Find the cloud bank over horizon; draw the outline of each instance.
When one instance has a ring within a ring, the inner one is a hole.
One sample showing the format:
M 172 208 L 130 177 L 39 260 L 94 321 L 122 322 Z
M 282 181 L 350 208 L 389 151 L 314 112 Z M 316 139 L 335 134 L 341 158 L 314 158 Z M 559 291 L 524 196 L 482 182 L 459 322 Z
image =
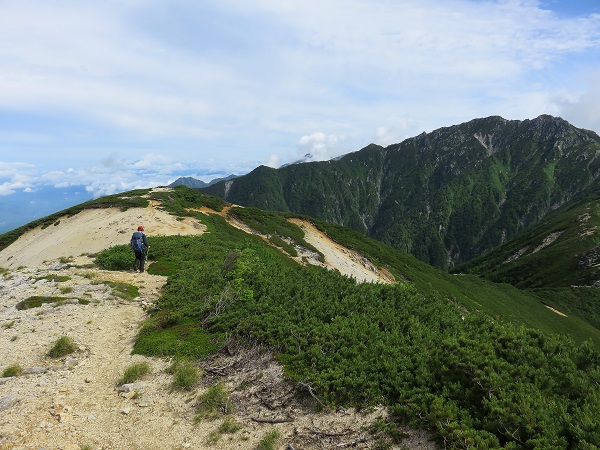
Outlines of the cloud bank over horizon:
M 0 16 L 0 197 L 29 192 L 45 187 L 85 186 L 90 195 L 97 196 L 138 188 L 168 184 L 183 175 L 206 181 L 231 174 L 243 174 L 262 164 L 278 167 L 310 155 L 310 160 L 327 160 L 373 143 L 388 145 L 437 128 L 495 114 L 510 119 L 530 119 L 545 113 L 560 116 L 578 127 L 600 130 L 600 6 L 585 0 L 406 0 L 395 2 L 380 0 L 343 0 L 292 2 L 261 0 L 250 3 L 237 0 L 191 2 L 187 0 L 74 1 L 6 0 Z

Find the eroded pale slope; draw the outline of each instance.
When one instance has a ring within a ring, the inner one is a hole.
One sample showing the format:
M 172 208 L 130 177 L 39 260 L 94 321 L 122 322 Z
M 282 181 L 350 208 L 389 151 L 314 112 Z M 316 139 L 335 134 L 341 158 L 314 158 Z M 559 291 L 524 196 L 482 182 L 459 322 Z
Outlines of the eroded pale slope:
M 114 245 L 128 244 L 132 233 L 136 230 L 138 225 L 144 225 L 147 236 L 170 235 L 184 235 L 201 234 L 207 228 L 195 219 L 189 218 L 180 220 L 157 207 L 157 202 L 152 202 L 147 208 L 131 208 L 125 211 L 115 208 L 85 210 L 71 217 L 64 217 L 45 229 L 39 227 L 27 232 L 0 253 L 0 267 L 11 268 L 40 265 L 44 261 L 90 253 L 96 253 Z

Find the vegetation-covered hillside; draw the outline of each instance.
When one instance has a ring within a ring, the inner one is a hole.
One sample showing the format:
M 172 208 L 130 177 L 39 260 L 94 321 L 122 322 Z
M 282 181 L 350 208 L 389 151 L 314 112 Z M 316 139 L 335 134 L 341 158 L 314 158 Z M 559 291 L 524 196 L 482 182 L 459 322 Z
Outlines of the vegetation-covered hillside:
M 151 272 L 170 275 L 156 310 L 141 331 L 134 351 L 146 354 L 199 358 L 218 350 L 227 336 L 269 345 L 284 365 L 289 378 L 302 382 L 327 407 L 388 405 L 397 422 L 407 422 L 433 430 L 445 448 L 561 448 L 594 449 L 600 440 L 597 418 L 600 414 L 600 354 L 597 340 L 582 342 L 583 335 L 571 339 L 556 327 L 570 319 L 563 331 L 577 329 L 592 340 L 599 331 L 574 317 L 566 318 L 548 310 L 539 301 L 509 285 L 497 285 L 472 276 L 448 275 L 377 241 L 338 226 L 316 223 L 335 240 L 359 251 L 397 276 L 398 284 L 360 284 L 333 271 L 292 261 L 284 249 L 233 227 L 220 215 L 196 213 L 188 208 L 203 202 L 183 187 L 165 195 L 165 207 L 179 215 L 193 214 L 209 228 L 202 236 L 153 238 Z M 260 227 L 283 239 L 301 239 L 300 228 L 282 227 L 282 216 L 249 209 L 237 218 Z M 126 249 L 113 247 L 99 257 L 107 261 Z
M 305 214 L 357 230 L 438 267 L 447 268 L 466 262 L 509 240 L 535 224 L 553 210 L 597 189 L 596 182 L 600 168 L 600 137 L 592 132 L 576 128 L 560 118 L 541 116 L 535 120 L 510 121 L 497 117 L 485 118 L 423 134 L 385 148 L 373 145 L 334 161 L 291 165 L 277 170 L 261 167 L 243 177 L 213 185 L 203 191 L 241 205 Z
M 568 209 L 558 212 L 523 234 L 490 252 L 454 269 L 456 273 L 467 273 L 483 277 L 498 283 L 509 283 L 522 289 L 526 289 L 528 294 L 535 295 L 543 303 L 559 310 L 568 315 L 575 315 L 582 318 L 596 328 L 600 328 L 600 256 L 598 230 L 600 223 L 600 205 L 597 200 L 585 200 Z
M 457 271 L 476 274 L 496 282 L 509 283 L 521 288 L 550 288 L 580 286 L 598 286 L 600 282 L 600 238 L 597 233 L 600 222 L 600 204 L 597 200 L 583 202 L 567 210 L 554 214 L 525 233 L 484 255 L 456 268 Z

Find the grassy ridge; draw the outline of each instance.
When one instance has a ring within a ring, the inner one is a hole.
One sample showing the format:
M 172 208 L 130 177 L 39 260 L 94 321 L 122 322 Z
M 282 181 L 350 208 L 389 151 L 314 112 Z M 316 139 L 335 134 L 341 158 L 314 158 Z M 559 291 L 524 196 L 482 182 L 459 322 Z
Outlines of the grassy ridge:
M 227 333 L 269 344 L 277 352 L 290 377 L 310 384 L 317 396 L 330 405 L 357 406 L 387 404 L 401 422 L 408 421 L 433 430 L 447 448 L 593 448 L 600 438 L 595 422 L 600 413 L 600 397 L 596 386 L 600 381 L 600 352 L 589 343 L 579 345 L 552 329 L 545 332 L 522 326 L 524 315 L 548 317 L 541 321 L 551 328 L 550 319 L 556 316 L 531 297 L 510 286 L 497 286 L 470 276 L 451 276 L 356 233 L 321 226 L 338 241 L 350 245 L 412 284 L 390 285 L 356 284 L 353 280 L 321 268 L 300 266 L 260 240 L 228 225 L 221 216 L 200 216 L 210 231 L 200 236 L 154 238 L 152 249 L 156 262 L 149 267 L 150 272 L 168 270 L 170 275 L 156 312 L 142 328 L 135 350 L 142 353 L 200 357 L 216 350 Z M 508 311 L 515 314 L 508 321 L 501 319 Z M 518 310 L 521 301 L 527 308 Z

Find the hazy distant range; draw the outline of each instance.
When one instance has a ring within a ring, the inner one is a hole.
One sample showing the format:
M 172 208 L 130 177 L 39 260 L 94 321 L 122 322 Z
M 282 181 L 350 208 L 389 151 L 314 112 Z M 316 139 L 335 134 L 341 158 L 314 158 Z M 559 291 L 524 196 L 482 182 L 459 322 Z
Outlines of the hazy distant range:
M 41 218 L 61 210 L 78 204 L 94 198 L 91 192 L 86 191 L 85 186 L 73 186 L 65 188 L 45 187 L 39 188 L 31 192 L 27 192 L 19 191 L 13 194 L 0 196 L 0 234 L 4 233 L 19 227 L 36 219 Z

